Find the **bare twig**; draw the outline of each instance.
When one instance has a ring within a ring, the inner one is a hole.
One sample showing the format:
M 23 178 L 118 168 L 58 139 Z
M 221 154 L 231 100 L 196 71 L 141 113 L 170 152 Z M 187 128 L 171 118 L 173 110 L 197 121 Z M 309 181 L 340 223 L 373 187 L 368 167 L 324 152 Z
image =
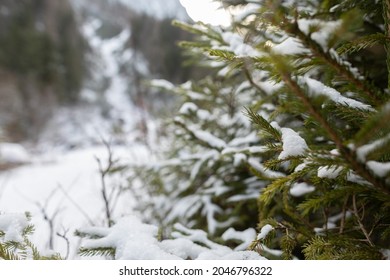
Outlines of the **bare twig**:
M 48 223 L 49 229 L 49 249 L 52 250 L 54 249 L 54 234 L 55 220 L 57 216 L 60 212 L 61 211 L 60 206 L 60 204 L 58 204 L 54 211 L 50 216 L 47 211 L 48 207 L 48 205 L 58 190 L 57 188 L 53 189 L 49 195 L 45 200 L 44 204 L 43 205 L 39 202 L 34 202 L 34 203 L 39 209 L 42 214 L 43 219 Z
M 69 201 L 70 202 L 76 207 L 79 212 L 83 215 L 90 225 L 95 225 L 95 224 L 91 218 L 88 215 L 82 208 L 79 204 L 75 202 L 73 198 L 71 197 L 70 196 L 66 190 L 60 185 L 58 185 L 58 189 L 60 189 Z
M 113 158 L 113 153 L 111 147 L 109 143 L 103 139 L 102 140 L 103 143 L 107 149 L 108 153 L 108 157 L 106 166 L 104 167 L 101 160 L 97 157 L 95 157 L 96 160 L 98 164 L 101 182 L 101 193 L 104 204 L 105 214 L 108 226 L 110 227 L 113 225 L 112 214 L 112 209 L 111 204 L 114 191 L 113 189 L 110 194 L 109 192 L 106 183 L 106 179 L 107 175 L 111 172 L 116 163 L 116 162 Z
M 61 233 L 57 232 L 57 236 L 58 236 L 64 239 L 66 243 L 66 249 L 67 247 L 66 252 L 65 259 L 68 259 L 70 251 L 70 242 L 68 236 L 67 238 L 67 234 L 69 230 L 70 229 L 67 229 L 63 228 L 63 233 Z
M 49 229 L 49 249 L 52 250 L 54 249 L 54 234 L 55 220 L 60 211 L 59 204 L 57 207 L 54 211 L 52 215 L 49 215 L 47 211 L 48 205 L 52 198 L 55 194 L 57 190 L 58 189 L 54 189 L 46 199 L 44 205 L 38 202 L 35 203 L 40 210 L 42 214 L 44 220 L 48 223 Z
M 366 238 L 366 240 L 370 245 L 370 246 L 374 247 L 374 245 L 371 240 L 369 234 L 365 228 L 362 222 L 362 218 L 359 215 L 356 200 L 356 195 L 353 195 L 353 206 L 354 210 L 353 212 L 356 217 L 360 228 Z M 364 210 L 364 207 L 363 208 Z

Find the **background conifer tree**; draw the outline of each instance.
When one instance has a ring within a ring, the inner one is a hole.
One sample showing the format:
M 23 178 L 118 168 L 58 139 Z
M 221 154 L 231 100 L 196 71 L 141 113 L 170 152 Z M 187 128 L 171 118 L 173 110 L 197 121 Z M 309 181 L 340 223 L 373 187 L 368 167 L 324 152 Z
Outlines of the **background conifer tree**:
M 222 36 L 222 30 L 202 24 L 191 25 L 175 22 L 183 28 L 201 36 L 198 42 L 181 42 L 182 47 L 186 48 L 198 57 L 198 64 L 209 69 L 211 74 L 198 81 L 190 81 L 176 87 L 167 82 L 155 81 L 151 83 L 156 87 L 173 92 L 181 97 L 182 102 L 175 117 L 169 123 L 167 128 L 169 147 L 164 151 L 162 160 L 149 166 L 140 166 L 135 172 L 149 188 L 151 196 L 145 200 L 144 207 L 155 210 L 152 214 L 165 226 L 178 221 L 199 229 L 206 230 L 212 236 L 219 236 L 230 227 L 240 230 L 257 227 L 257 198 L 260 191 L 266 185 L 266 181 L 259 181 L 249 167 L 253 164 L 255 168 L 262 168 L 259 162 L 262 149 L 257 146 L 259 139 L 253 125 L 243 113 L 244 107 L 251 105 L 257 93 L 242 73 L 222 60 L 214 62 L 208 61 L 204 54 L 213 44 L 224 45 L 228 44 Z M 274 176 L 273 171 L 267 171 L 267 176 Z

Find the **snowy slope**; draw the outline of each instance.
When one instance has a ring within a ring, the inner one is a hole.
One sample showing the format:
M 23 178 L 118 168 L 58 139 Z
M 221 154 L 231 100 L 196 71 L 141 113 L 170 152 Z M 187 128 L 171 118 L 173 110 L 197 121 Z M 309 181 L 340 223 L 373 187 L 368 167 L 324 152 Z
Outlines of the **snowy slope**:
M 130 8 L 139 13 L 146 13 L 159 19 L 166 18 L 166 17 L 171 18 L 175 18 L 183 20 L 187 20 L 188 16 L 185 10 L 181 4 L 179 0 L 141 0 L 143 1 L 135 0 L 109 0 L 115 2 L 119 2 L 130 7 Z
M 73 235 L 76 229 L 86 226 L 96 225 L 104 225 L 104 203 L 101 193 L 101 179 L 98 168 L 97 157 L 106 165 L 108 155 L 105 147 L 94 147 L 61 153 L 40 156 L 34 158 L 34 162 L 30 165 L 0 173 L 0 211 L 7 213 L 19 213 L 30 212 L 32 216 L 32 222 L 35 226 L 36 230 L 32 240 L 40 249 L 45 251 L 50 248 L 50 232 L 49 221 L 53 220 L 52 248 L 65 258 L 67 250 L 65 241 L 56 235 L 65 233 L 70 242 L 70 258 L 75 258 L 79 239 Z M 142 162 L 149 157 L 146 147 L 133 145 L 132 147 L 113 147 L 114 158 L 120 158 L 123 163 L 127 163 L 135 161 Z M 112 212 L 115 219 L 127 213 L 132 213 L 132 206 L 134 201 L 129 194 L 124 193 L 120 195 Z M 120 176 L 108 177 L 106 183 L 111 193 L 118 194 L 119 187 L 125 183 Z

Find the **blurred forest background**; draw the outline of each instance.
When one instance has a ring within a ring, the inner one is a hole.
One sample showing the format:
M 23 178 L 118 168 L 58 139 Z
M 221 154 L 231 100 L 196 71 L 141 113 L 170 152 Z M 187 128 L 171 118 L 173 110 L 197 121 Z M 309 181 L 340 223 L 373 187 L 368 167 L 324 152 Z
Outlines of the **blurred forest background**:
M 105 95 L 111 81 L 99 68 L 101 60 L 91 43 L 83 32 L 83 26 L 94 20 L 100 22 L 95 35 L 102 40 L 109 40 L 125 30 L 131 34 L 119 51 L 124 52 L 131 50 L 133 59 L 118 61 L 121 73 L 127 77 L 128 83 L 127 93 L 132 102 L 148 110 L 156 107 L 163 99 L 148 96 L 150 90 L 145 87 L 143 81 L 152 78 L 162 78 L 175 82 L 184 82 L 194 70 L 183 66 L 184 56 L 183 52 L 176 44 L 177 40 L 188 39 L 190 35 L 171 25 L 171 19 L 177 16 L 189 21 L 178 1 L 172 1 L 170 10 L 155 12 L 152 7 L 139 10 L 133 9 L 131 5 L 122 4 L 118 1 L 99 0 L 91 1 L 45 0 L 24 0 L 18 1 L 2 0 L 0 6 L 0 121 L 1 140 L 10 142 L 37 141 L 55 112 L 61 107 L 77 106 L 83 103 L 91 103 L 91 99 L 100 102 L 101 112 L 107 114 L 104 109 Z M 87 90 L 94 93 L 89 99 L 82 94 Z
M 127 175 L 120 175 L 120 182 L 101 174 L 116 167 L 112 165 L 120 157 L 128 164 L 151 161 L 153 157 L 150 153 L 151 146 L 158 147 L 158 137 L 164 133 L 162 124 L 166 116 L 172 116 L 177 109 L 179 97 L 150 86 L 150 81 L 154 79 L 180 83 L 187 81 L 190 77 L 201 77 L 205 75 L 203 70 L 190 66 L 185 52 L 176 43 L 181 40 L 190 40 L 194 36 L 172 25 L 172 20 L 176 18 L 190 23 L 190 19 L 178 0 L 161 1 L 157 0 L 138 1 L 106 0 L 0 0 L 0 214 L 30 212 L 37 232 L 33 240 L 39 248 L 53 250 L 72 257 L 76 254 L 78 240 L 73 234 L 76 229 L 86 225 L 101 225 L 132 210 L 132 195 L 123 194 L 121 188 L 126 185 Z M 69 248 L 59 235 L 60 231 L 73 245 Z M 107 198 L 105 191 L 110 192 L 111 196 Z M 110 213 L 109 218 L 103 213 Z

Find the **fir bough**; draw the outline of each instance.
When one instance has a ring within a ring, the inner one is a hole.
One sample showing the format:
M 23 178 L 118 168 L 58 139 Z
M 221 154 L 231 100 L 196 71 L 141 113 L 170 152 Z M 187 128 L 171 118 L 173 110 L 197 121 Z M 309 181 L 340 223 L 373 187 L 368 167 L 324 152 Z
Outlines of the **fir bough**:
M 387 57 L 387 33 L 382 28 L 387 25 L 387 11 L 381 1 L 282 1 L 240 1 L 241 7 L 251 4 L 243 15 L 236 15 L 232 26 L 224 29 L 205 25 L 185 26 L 186 30 L 198 34 L 200 43 L 185 45 L 202 56 L 217 72 L 203 80 L 179 86 L 174 91 L 183 95 L 184 103 L 175 119 L 177 128 L 171 155 L 175 159 L 151 168 L 159 180 L 148 181 L 164 203 L 161 220 L 172 222 L 178 220 L 189 225 L 208 229 L 212 235 L 218 235 L 217 228 L 258 226 L 258 230 L 271 221 L 274 228 L 273 239 L 266 242 L 269 248 L 283 251 L 274 258 L 339 259 L 383 259 L 382 252 L 389 250 L 390 198 L 389 125 L 388 121 L 389 103 Z M 270 257 L 275 251 L 264 249 L 255 240 L 253 249 L 266 252 Z M 241 199 L 247 195 L 257 198 L 257 207 L 252 207 L 253 200 Z M 226 116 L 230 117 L 229 125 L 221 122 Z M 241 119 L 242 115 L 252 122 L 252 126 Z M 252 141 L 248 135 L 255 135 Z
M 8 214 L 0 213 L 0 259 L 5 260 L 60 260 L 61 256 L 58 254 L 45 255 L 41 253 L 33 243 L 28 238 L 34 231 L 34 226 L 29 223 L 31 217 L 29 213 L 24 214 Z

